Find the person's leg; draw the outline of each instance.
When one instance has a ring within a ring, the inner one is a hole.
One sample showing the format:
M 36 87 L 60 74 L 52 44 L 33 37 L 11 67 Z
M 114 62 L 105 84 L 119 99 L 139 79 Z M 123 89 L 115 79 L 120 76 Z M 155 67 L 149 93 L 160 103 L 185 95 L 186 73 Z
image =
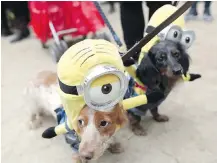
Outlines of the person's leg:
M 1 3 L 1 35 L 4 36 L 8 36 L 12 34 L 12 31 L 11 33 L 10 29 L 8 25 L 8 22 L 6 14 L 6 8 L 7 10 L 5 2 L 3 0 Z
M 198 1 L 195 1 L 192 5 L 188 13 L 185 18 L 187 20 L 195 20 L 196 19 L 198 14 L 197 9 L 197 7 Z
M 143 16 L 142 2 L 136 1 L 138 2 L 132 2 L 134 1 L 129 2 L 125 1 L 127 2 L 122 1 L 124 2 L 120 2 L 120 6 L 121 22 L 122 28 L 123 30 L 124 40 L 128 50 L 129 49 L 135 44 L 135 43 L 143 38 L 144 30 L 145 26 L 144 15 Z M 139 53 L 138 55 L 133 58 L 137 60 L 138 60 Z
M 148 1 L 146 2 L 148 9 L 149 7 L 149 21 L 150 19 L 156 10 L 164 5 L 168 4 L 172 4 L 172 1 Z
M 205 2 L 204 9 L 204 16 L 203 17 L 205 21 L 212 21 L 213 19 L 213 17 L 212 17 L 210 9 L 211 1 L 205 1 L 204 4 Z
M 115 11 L 115 2 L 113 1 L 109 1 L 110 8 L 109 12 L 112 13 L 116 12 Z
M 28 1 L 19 1 L 21 2 L 16 1 L 15 3 L 14 1 L 12 5 L 11 3 L 12 10 L 15 16 L 15 26 L 18 30 L 18 32 L 14 39 L 11 40 L 11 42 L 16 42 L 28 37 L 30 34 L 28 27 L 29 19 L 30 21 L 29 16 Z
M 211 3 L 211 1 L 206 1 L 204 2 L 205 4 L 205 10 L 208 9 L 209 10 Z

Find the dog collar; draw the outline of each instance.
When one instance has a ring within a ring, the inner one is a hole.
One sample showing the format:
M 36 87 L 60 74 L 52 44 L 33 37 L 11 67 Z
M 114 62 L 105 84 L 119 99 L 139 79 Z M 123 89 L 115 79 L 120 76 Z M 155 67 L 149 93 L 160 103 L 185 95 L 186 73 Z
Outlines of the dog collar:
M 147 87 L 141 85 L 137 82 L 135 82 L 135 87 L 139 88 L 146 92 L 147 91 Z

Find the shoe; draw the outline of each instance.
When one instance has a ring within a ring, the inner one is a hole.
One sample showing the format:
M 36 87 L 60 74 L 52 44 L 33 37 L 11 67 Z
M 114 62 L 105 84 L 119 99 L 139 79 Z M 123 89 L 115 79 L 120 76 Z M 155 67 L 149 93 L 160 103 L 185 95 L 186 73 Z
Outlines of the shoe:
M 189 12 L 185 17 L 186 22 L 187 21 L 192 20 L 196 20 L 198 15 L 197 11 L 195 10 L 197 9 L 191 8 Z
M 30 35 L 29 29 L 27 28 L 26 28 L 23 30 L 18 32 L 14 39 L 11 40 L 11 43 L 13 43 L 17 42 L 26 38 Z
M 5 37 L 9 36 L 13 34 L 9 29 L 3 28 L 1 30 L 1 36 Z
M 209 9 L 205 9 L 203 17 L 204 21 L 210 22 L 213 21 L 213 18 L 211 14 Z

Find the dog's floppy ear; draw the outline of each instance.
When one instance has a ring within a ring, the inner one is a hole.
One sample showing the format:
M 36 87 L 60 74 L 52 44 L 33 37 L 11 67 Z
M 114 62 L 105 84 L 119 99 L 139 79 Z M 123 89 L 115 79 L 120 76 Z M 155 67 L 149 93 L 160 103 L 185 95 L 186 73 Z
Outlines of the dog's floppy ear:
M 190 64 L 190 57 L 180 43 L 179 45 L 178 43 L 178 48 L 181 53 L 181 57 L 179 61 L 179 62 L 181 65 L 183 69 L 183 73 L 186 74 L 188 72 Z
M 119 104 L 116 109 L 116 117 L 117 115 L 116 123 L 121 126 L 125 125 L 128 121 L 127 115 L 124 109 L 123 110 L 123 106 Z
M 145 54 L 145 55 L 141 62 L 136 71 L 136 74 L 140 81 L 149 88 L 151 89 L 152 88 L 156 85 L 156 81 L 158 77 L 158 72 L 152 62 L 150 58 L 151 55 L 155 55 L 150 53 L 152 52 L 149 52 L 149 54 Z

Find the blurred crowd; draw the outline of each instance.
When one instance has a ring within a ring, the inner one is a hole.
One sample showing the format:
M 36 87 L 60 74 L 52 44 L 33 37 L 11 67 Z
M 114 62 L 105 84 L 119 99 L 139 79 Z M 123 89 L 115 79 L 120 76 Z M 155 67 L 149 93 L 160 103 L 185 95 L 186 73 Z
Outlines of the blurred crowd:
M 113 1 L 107 1 L 102 4 L 110 6 L 109 13 L 111 14 L 116 12 L 115 3 L 119 3 L 120 7 L 121 23 L 123 31 L 124 39 L 127 49 L 131 48 L 134 44 L 142 38 L 145 26 L 145 22 L 143 9 L 142 4 L 144 3 L 141 1 L 119 1 L 121 2 Z M 11 41 L 13 43 L 21 40 L 28 37 L 30 34 L 28 27 L 30 20 L 28 4 L 28 1 L 1 1 L 1 15 L 2 13 L 1 22 L 1 36 L 8 36 L 13 34 L 14 36 Z M 149 19 L 156 10 L 162 6 L 166 4 L 172 4 L 174 1 L 147 1 L 146 4 L 149 9 Z M 204 1 L 204 8 L 203 17 L 204 21 L 212 21 L 213 19 L 211 12 L 211 1 Z M 196 20 L 198 16 L 197 6 L 198 2 L 196 0 L 186 15 L 186 21 L 192 20 Z
M 211 12 L 211 11 L 210 7 L 212 2 L 210 1 L 205 1 L 203 2 L 204 4 L 203 17 L 204 21 L 212 21 L 213 19 Z M 186 16 L 186 21 L 191 20 L 196 20 L 198 18 L 198 14 L 197 7 L 198 1 L 195 1 L 191 7 L 188 14 Z
M 28 5 L 28 1 L 2 1 L 1 4 L 1 35 L 4 36 L 8 36 L 14 34 L 15 34 L 14 38 L 12 38 L 11 43 L 16 42 L 28 37 L 30 34 L 28 27 L 29 21 L 30 21 Z

